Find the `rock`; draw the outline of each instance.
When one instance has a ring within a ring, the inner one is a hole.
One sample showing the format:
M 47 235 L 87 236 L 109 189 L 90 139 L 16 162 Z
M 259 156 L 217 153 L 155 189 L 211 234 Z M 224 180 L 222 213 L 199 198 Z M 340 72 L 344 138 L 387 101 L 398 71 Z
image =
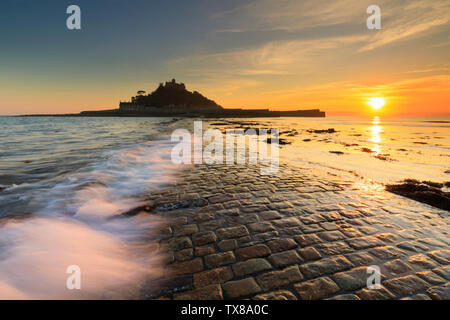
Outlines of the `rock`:
M 191 235 L 199 231 L 197 225 L 193 224 L 189 224 L 191 225 L 184 225 L 176 226 L 174 229 L 174 236 L 182 236 Z
M 191 248 L 187 248 L 189 249 L 185 249 L 175 252 L 174 256 L 176 260 L 181 261 L 185 261 L 191 259 L 193 255 L 193 249 Z
M 203 246 L 197 247 L 195 249 L 195 255 L 200 257 L 201 256 L 209 255 L 214 253 L 215 251 L 214 245 L 205 245 L 207 246 Z
M 215 242 L 217 238 L 216 237 L 215 233 L 211 231 L 206 231 L 208 232 L 203 232 L 194 234 L 192 237 L 192 239 L 194 243 L 196 246 L 200 246 Z
M 326 232 L 321 232 L 318 234 L 320 238 L 321 238 L 326 241 L 331 242 L 345 239 L 347 237 L 339 231 L 324 231 Z
M 383 246 L 384 244 L 382 241 L 377 238 L 373 236 L 368 236 L 364 237 L 354 238 L 347 240 L 347 241 L 349 245 L 355 249 L 359 250 L 364 249 L 380 246 Z
M 273 254 L 268 257 L 268 259 L 273 266 L 277 268 L 285 267 L 291 265 L 301 262 L 301 258 L 300 258 L 295 250 L 289 250 L 291 251 L 286 251 L 278 253 Z
M 315 244 L 320 243 L 323 241 L 315 234 L 306 234 L 304 235 L 299 235 L 294 237 L 295 241 L 300 244 L 301 247 L 306 247 Z
M 299 249 L 299 251 L 303 258 L 310 261 L 313 260 L 317 260 L 321 258 L 321 254 L 313 247 L 306 247 L 308 248 Z
M 386 190 L 393 193 L 398 194 L 417 201 L 428 204 L 435 207 L 445 210 L 450 211 L 450 193 L 440 190 L 442 184 L 437 184 L 429 182 L 422 183 L 416 180 L 410 179 L 406 179 L 403 183 L 399 184 L 392 184 L 386 186 Z M 435 186 L 441 186 L 439 188 Z
M 278 139 L 278 144 L 281 145 L 287 145 L 293 143 L 291 142 L 281 138 Z M 268 144 L 271 144 L 272 143 L 272 139 L 270 138 L 269 138 L 264 141 Z
M 339 287 L 328 277 L 320 278 L 304 282 L 294 285 L 295 290 L 296 290 L 303 300 L 316 300 L 325 298 L 339 291 Z
M 141 299 L 152 299 L 163 296 L 168 296 L 174 293 L 178 292 L 192 289 L 193 285 L 193 279 L 191 275 L 181 276 L 173 278 L 156 280 L 150 280 L 144 284 L 141 290 Z
M 428 251 L 427 255 L 436 261 L 437 261 L 442 264 L 450 264 L 450 250 L 437 250 L 429 252 Z
M 354 252 L 356 253 L 351 253 L 345 256 L 356 266 L 367 266 L 375 264 L 375 258 L 372 257 L 372 256 L 365 252 Z
M 229 239 L 227 240 L 223 240 L 218 243 L 218 247 L 220 251 L 230 251 L 236 249 L 238 245 L 237 246 L 237 241 L 234 239 Z
M 229 239 L 242 237 L 248 235 L 248 231 L 246 227 L 242 225 L 239 226 L 219 229 L 218 228 L 217 233 L 219 239 Z
M 392 279 L 384 281 L 384 285 L 390 290 L 394 293 L 400 296 L 407 296 L 417 292 L 425 290 L 429 285 L 424 281 L 416 276 L 412 275 Z
M 264 220 L 269 220 L 280 219 L 282 216 L 276 211 L 263 211 L 258 214 L 261 219 Z
M 363 300 L 391 300 L 395 298 L 395 295 L 388 291 L 385 287 L 382 286 L 378 289 L 363 289 L 355 293 Z
M 439 268 L 433 269 L 433 273 L 434 272 L 438 275 L 447 280 L 450 280 L 450 266 L 444 266 Z
M 221 286 L 218 284 L 214 285 L 211 285 L 190 291 L 174 295 L 174 299 L 177 300 L 221 300 L 223 299 Z
M 351 268 L 353 266 L 345 257 L 341 256 L 334 256 L 336 257 L 325 258 L 314 262 L 310 262 L 305 264 L 300 265 L 300 269 L 302 273 L 308 278 L 313 278 L 318 277 L 325 274 L 330 274 L 347 269 Z
M 362 300 L 359 297 L 354 294 L 341 294 L 343 295 L 338 295 L 328 299 L 326 300 Z
M 426 271 L 422 272 L 419 272 L 415 274 L 424 280 L 433 285 L 441 284 L 446 282 L 446 280 L 431 271 Z
M 234 274 L 237 276 L 242 276 L 251 274 L 267 270 L 272 269 L 272 267 L 268 261 L 264 259 L 260 258 L 256 258 L 252 259 L 237 263 L 232 266 Z
M 297 300 L 297 299 L 294 294 L 289 291 L 285 290 L 278 290 L 280 291 L 276 291 L 258 295 L 257 295 L 252 299 L 259 300 L 270 300 L 268 301 L 275 300 Z
M 401 260 L 400 259 L 396 259 L 396 260 L 389 261 L 384 264 L 383 266 L 390 274 L 399 275 L 408 272 L 412 270 L 412 268 Z
M 337 273 L 332 276 L 333 279 L 343 291 L 353 291 L 365 287 L 367 284 L 367 279 L 371 275 L 367 273 L 367 267 L 359 267 L 345 272 L 341 272 Z
M 450 283 L 446 283 L 446 284 L 442 286 L 438 286 L 430 288 L 427 290 L 427 294 L 434 300 L 450 300 Z
M 292 239 L 288 238 L 281 238 L 283 239 L 278 239 L 268 242 L 268 246 L 269 246 L 272 252 L 278 252 L 287 250 L 292 249 L 297 247 L 297 243 Z
M 274 231 L 275 229 L 270 222 L 261 222 L 257 223 L 254 223 L 249 225 L 249 228 L 255 233 L 261 233 L 269 231 Z
M 192 247 L 192 242 L 190 238 L 186 237 L 175 237 L 177 238 L 172 238 L 169 242 L 169 246 L 170 248 L 175 250 L 179 250 Z
M 409 263 L 427 268 L 429 269 L 434 268 L 439 266 L 440 265 L 427 256 L 423 254 L 417 254 L 412 256 L 408 258 Z
M 191 199 L 178 202 L 170 203 L 166 203 L 158 205 L 154 210 L 156 212 L 165 212 L 188 208 L 193 207 L 201 207 L 206 205 L 207 201 L 205 199 L 199 198 L 201 199 Z
M 354 250 L 344 242 L 333 242 L 329 243 L 326 243 L 318 244 L 317 247 L 323 254 L 328 255 L 334 255 L 352 252 Z
M 333 128 L 330 128 L 328 129 L 321 130 L 319 129 L 315 129 L 307 130 L 308 133 L 320 134 L 325 133 L 334 133 L 338 132 Z
M 171 265 L 169 269 L 169 273 L 171 276 L 175 276 L 188 274 L 192 274 L 203 270 L 203 262 L 201 258 L 197 258 L 192 260 L 191 260 L 174 264 Z
M 236 253 L 239 257 L 241 260 L 245 260 L 255 258 L 268 256 L 270 254 L 270 250 L 266 245 L 262 244 L 258 244 L 258 245 L 251 246 L 237 249 Z
M 233 253 L 233 252 L 230 251 L 228 252 L 219 253 L 208 255 L 204 257 L 206 265 L 210 268 L 216 267 L 233 263 L 235 261 L 235 257 Z
M 234 281 L 230 281 L 223 284 L 222 286 L 227 296 L 233 299 L 252 295 L 257 293 L 262 290 L 256 282 L 254 278 L 245 278 L 245 279 Z
M 214 269 L 201 272 L 194 274 L 194 284 L 196 288 L 207 286 L 211 284 L 218 284 L 223 283 L 232 279 L 233 277 L 233 273 L 229 267 L 223 267 Z
M 428 295 L 424 294 L 418 294 L 414 295 L 410 297 L 403 298 L 400 300 L 432 300 Z
M 292 266 L 280 271 L 274 271 L 263 274 L 257 277 L 257 281 L 264 290 L 270 290 L 282 287 L 287 285 L 293 283 L 303 280 L 303 276 L 300 272 L 298 266 Z

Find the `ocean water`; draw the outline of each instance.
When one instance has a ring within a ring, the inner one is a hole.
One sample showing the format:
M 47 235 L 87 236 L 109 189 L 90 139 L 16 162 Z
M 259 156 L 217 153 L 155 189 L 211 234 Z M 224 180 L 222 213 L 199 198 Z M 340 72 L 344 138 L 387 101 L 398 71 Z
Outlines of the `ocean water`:
M 370 180 L 383 184 L 397 182 L 408 178 L 441 182 L 450 181 L 450 118 L 384 118 L 380 116 L 362 118 L 346 117 L 269 119 L 260 123 L 268 126 L 278 128 L 281 132 L 295 129 L 299 134 L 292 137 L 281 134 L 280 138 L 285 139 L 292 144 L 282 146 L 280 153 L 280 160 L 292 163 L 300 167 L 321 171 L 327 171 Z M 333 128 L 335 133 L 317 133 L 311 130 L 325 130 Z
M 162 273 L 161 261 L 152 242 L 152 230 L 162 222 L 151 215 L 141 215 L 124 219 L 113 219 L 121 213 L 145 203 L 145 195 L 175 180 L 181 167 L 172 163 L 170 156 L 174 143 L 170 142 L 170 135 L 177 127 L 192 130 L 192 121 L 188 119 L 179 121 L 168 118 L 83 118 L 61 117 L 0 117 L 0 235 L 0 298 L 62 298 L 66 299 L 91 298 L 136 298 L 139 294 L 139 286 L 145 281 Z M 280 137 L 291 143 L 280 148 L 280 160 L 308 170 L 358 179 L 368 179 L 380 183 L 387 183 L 409 178 L 442 182 L 450 180 L 450 119 L 404 119 L 329 117 L 314 118 L 233 119 L 240 122 L 252 121 L 254 127 L 276 127 L 282 132 Z M 69 265 L 78 265 L 82 271 L 82 290 L 66 290 L 65 283 L 68 276 L 66 270 Z M 313 130 L 323 130 L 334 128 L 333 133 L 317 133 Z M 298 132 L 291 136 L 283 132 Z
M 160 188 L 174 179 L 175 172 L 181 168 L 172 164 L 170 160 L 172 145 L 166 133 L 173 123 L 172 119 L 160 118 L 68 118 L 38 117 L 26 118 L 0 117 L 0 202 L 0 298 L 66 298 L 135 298 L 141 281 L 158 275 L 161 271 L 158 258 L 149 239 L 153 230 L 160 222 L 152 215 L 141 215 L 125 219 L 111 219 L 116 216 L 141 204 L 143 194 Z M 67 277 L 66 270 L 69 265 L 78 265 L 82 272 L 82 290 L 67 290 L 65 286 Z

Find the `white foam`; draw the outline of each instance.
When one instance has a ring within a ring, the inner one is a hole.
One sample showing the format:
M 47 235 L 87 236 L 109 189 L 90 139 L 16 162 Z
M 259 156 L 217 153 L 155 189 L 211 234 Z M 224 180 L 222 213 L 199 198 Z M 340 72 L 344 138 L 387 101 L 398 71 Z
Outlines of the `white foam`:
M 153 228 L 163 221 L 147 213 L 129 218 L 109 219 L 141 204 L 137 198 L 146 192 L 159 189 L 163 185 L 173 180 L 175 172 L 181 167 L 172 164 L 169 158 L 172 144 L 166 139 L 141 144 L 122 150 L 105 153 L 104 159 L 76 173 L 71 174 L 54 184 L 47 182 L 28 187 L 24 197 L 30 202 L 30 206 L 43 208 L 33 214 L 33 218 L 13 221 L 9 220 L 0 227 L 0 299 L 93 298 L 136 298 L 139 293 L 139 287 L 144 280 L 158 276 L 161 272 L 160 257 L 153 249 L 150 239 Z M 82 290 L 67 290 L 66 285 L 66 268 L 71 265 L 80 265 L 82 276 Z

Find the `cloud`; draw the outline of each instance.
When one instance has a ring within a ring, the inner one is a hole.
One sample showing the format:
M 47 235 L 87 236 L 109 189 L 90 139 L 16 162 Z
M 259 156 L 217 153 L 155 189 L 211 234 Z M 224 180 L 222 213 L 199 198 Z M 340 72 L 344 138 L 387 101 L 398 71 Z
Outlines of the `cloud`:
M 321 58 L 327 59 L 326 57 L 331 52 L 335 54 L 339 49 L 347 49 L 349 45 L 355 45 L 363 40 L 366 36 L 348 36 L 343 37 L 297 40 L 272 41 L 252 48 L 230 50 L 222 53 L 206 54 L 195 54 L 170 61 L 167 65 L 176 70 L 182 70 L 186 73 L 191 75 L 200 74 L 212 77 L 237 76 L 285 75 L 313 72 L 315 67 L 324 63 Z
M 390 43 L 405 39 L 409 39 L 415 36 L 423 35 L 427 31 L 437 26 L 445 25 L 450 19 L 450 2 L 435 0 L 433 1 L 417 1 L 404 6 L 398 6 L 391 9 L 388 13 L 387 22 L 383 25 L 382 30 L 378 31 L 369 41 L 369 42 L 358 51 L 362 52 L 372 50 Z M 382 11 L 382 20 L 383 18 L 383 9 Z
M 220 32 L 239 33 L 255 31 L 264 31 L 283 30 L 291 32 L 318 27 L 331 27 L 344 24 L 353 26 L 353 35 L 366 35 L 367 39 L 363 42 L 359 52 L 369 51 L 394 42 L 413 38 L 424 34 L 435 27 L 444 25 L 450 20 L 450 2 L 446 0 L 417 0 L 413 1 L 407 0 L 378 0 L 376 4 L 381 7 L 382 30 L 370 30 L 366 29 L 367 8 L 374 1 L 348 0 L 337 0 L 333 1 L 323 0 L 310 1 L 284 0 L 275 1 L 269 0 L 257 0 L 231 10 L 214 15 L 214 19 L 223 20 L 225 27 Z

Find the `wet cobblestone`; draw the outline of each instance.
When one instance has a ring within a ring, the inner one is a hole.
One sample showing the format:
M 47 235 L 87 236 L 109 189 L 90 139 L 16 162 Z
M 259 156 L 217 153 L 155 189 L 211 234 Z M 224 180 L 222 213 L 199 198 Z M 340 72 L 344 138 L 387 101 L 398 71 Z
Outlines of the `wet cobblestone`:
M 245 166 L 199 165 L 186 170 L 179 181 L 162 192 L 149 196 L 151 208 L 158 208 L 150 212 L 167 222 L 152 235 L 159 243 L 159 252 L 164 258 L 165 278 L 150 281 L 142 290 L 152 286 L 152 294 L 142 292 L 144 298 L 195 299 L 278 299 L 283 300 L 306 299 L 437 299 L 449 299 L 450 263 L 450 233 L 448 213 L 375 188 L 361 188 L 346 181 L 327 179 L 283 165 L 276 176 L 262 176 L 258 167 Z M 366 288 L 367 268 L 372 265 L 379 266 L 382 274 L 381 289 Z

